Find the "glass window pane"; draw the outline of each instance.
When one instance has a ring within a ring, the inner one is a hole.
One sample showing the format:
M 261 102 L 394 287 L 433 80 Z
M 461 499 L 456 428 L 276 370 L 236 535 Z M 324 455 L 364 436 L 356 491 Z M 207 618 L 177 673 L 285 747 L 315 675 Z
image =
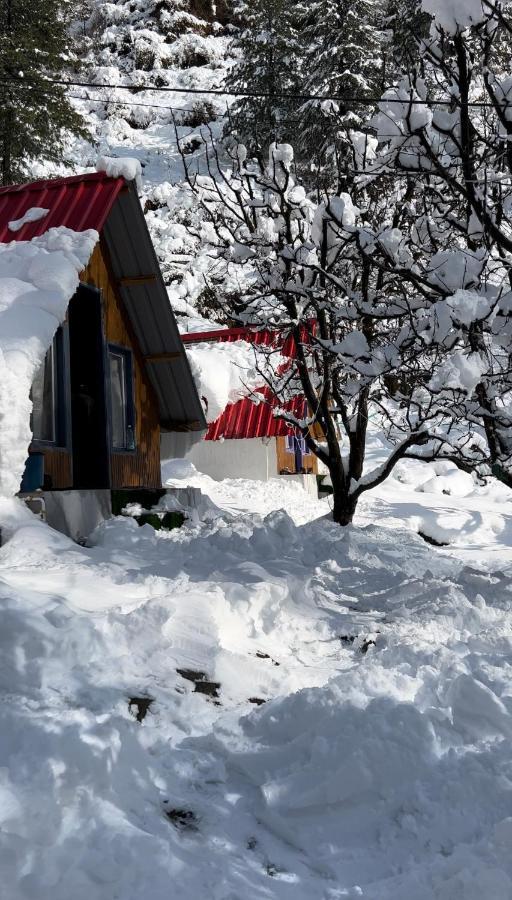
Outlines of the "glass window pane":
M 121 354 L 110 353 L 110 376 L 111 398 L 112 434 L 112 447 L 122 449 L 126 448 L 126 408 L 127 404 L 126 391 L 126 382 L 125 359 Z
M 31 420 L 31 426 L 34 439 L 52 442 L 56 441 L 56 434 L 55 423 L 56 419 L 55 398 L 55 377 L 54 352 L 52 347 L 48 352 L 43 363 L 36 374 L 32 387 L 31 395 L 33 406 Z

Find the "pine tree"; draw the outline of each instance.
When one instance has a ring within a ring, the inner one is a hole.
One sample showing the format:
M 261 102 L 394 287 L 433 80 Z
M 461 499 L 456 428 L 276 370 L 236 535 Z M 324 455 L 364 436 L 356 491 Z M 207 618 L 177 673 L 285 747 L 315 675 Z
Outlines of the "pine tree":
M 234 46 L 238 59 L 227 82 L 232 90 L 263 94 L 265 96 L 241 98 L 232 105 L 230 129 L 235 131 L 236 137 L 248 146 L 250 152 L 258 152 L 265 149 L 272 141 L 284 142 L 289 141 L 296 131 L 296 123 L 292 120 L 298 103 L 292 99 L 283 98 L 281 94 L 294 93 L 296 89 L 296 74 L 300 64 L 299 36 L 296 19 L 297 3 L 292 0 L 238 0 L 235 10 L 241 27 Z
M 315 0 L 303 4 L 303 38 L 306 49 L 305 54 L 303 91 L 323 98 L 335 96 L 337 100 L 308 100 L 300 109 L 301 126 L 297 133 L 299 153 L 303 160 L 311 160 L 319 186 L 324 188 L 339 180 L 350 154 L 350 150 L 346 135 L 349 129 L 359 124 L 359 114 L 364 110 L 354 98 L 374 97 L 383 87 L 382 47 L 384 34 L 381 28 L 381 14 L 374 0 Z
M 421 55 L 420 46 L 421 40 L 428 38 L 431 20 L 429 15 L 424 12 L 422 8 L 421 0 L 389 0 L 384 18 L 384 24 L 388 32 L 389 39 L 388 43 L 389 51 L 386 55 L 386 79 L 389 85 L 397 70 L 401 68 L 414 66 L 418 62 Z
M 51 82 L 61 77 L 65 68 L 76 63 L 69 29 L 71 14 L 71 0 L 1 0 L 0 16 L 0 177 L 3 184 L 25 179 L 30 175 L 31 160 L 61 161 L 66 133 L 85 135 L 84 124 L 67 97 L 65 87 Z

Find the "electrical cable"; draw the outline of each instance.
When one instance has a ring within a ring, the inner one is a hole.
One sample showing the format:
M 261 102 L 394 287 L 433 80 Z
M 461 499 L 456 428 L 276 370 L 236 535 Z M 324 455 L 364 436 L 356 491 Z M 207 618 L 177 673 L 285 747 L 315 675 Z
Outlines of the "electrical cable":
M 186 95 L 207 95 L 254 99 L 285 99 L 322 102 L 329 101 L 337 102 L 345 105 L 352 103 L 361 105 L 374 106 L 383 102 L 405 104 L 412 103 L 417 106 L 453 106 L 458 104 L 474 108 L 494 108 L 492 101 L 472 101 L 462 104 L 456 98 L 424 100 L 417 98 L 367 97 L 298 93 L 277 93 L 249 91 L 239 91 L 220 88 L 187 88 L 171 86 L 164 86 L 133 84 L 129 85 L 108 83 L 100 84 L 96 83 L 46 78 L 47 83 L 63 86 L 101 89 L 102 88 L 140 92 L 148 91 L 166 93 L 178 93 Z M 22 79 L 11 78 L 11 82 L 15 83 L 19 86 L 23 86 Z M 0 87 L 10 87 L 2 82 Z M 25 86 L 30 89 L 30 84 Z

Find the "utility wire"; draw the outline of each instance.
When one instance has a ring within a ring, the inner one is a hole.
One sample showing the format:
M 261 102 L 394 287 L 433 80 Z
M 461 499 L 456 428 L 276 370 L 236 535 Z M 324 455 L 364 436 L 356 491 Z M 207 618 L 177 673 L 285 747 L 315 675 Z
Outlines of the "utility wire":
M 450 107 L 457 104 L 457 98 L 430 100 L 424 100 L 412 97 L 404 99 L 396 98 L 344 96 L 338 95 L 321 95 L 296 93 L 275 93 L 231 90 L 216 88 L 204 89 L 134 84 L 130 85 L 107 83 L 100 84 L 96 83 L 64 80 L 46 78 L 47 83 L 63 86 L 101 89 L 103 88 L 141 92 L 149 91 L 165 93 L 178 93 L 186 95 L 209 95 L 253 99 L 292 99 L 317 102 L 332 101 L 344 104 L 351 103 L 370 106 L 374 106 L 383 102 L 405 104 L 412 103 L 419 106 L 446 106 Z M 494 108 L 491 101 L 468 101 L 464 106 L 476 108 Z M 24 86 L 23 81 L 14 78 L 10 80 L 20 86 Z M 2 83 L 3 88 L 10 86 Z M 25 88 L 30 89 L 28 83 Z
M 68 94 L 69 99 L 77 100 L 88 103 L 97 103 L 109 106 L 148 108 L 179 113 L 195 113 L 198 111 L 193 107 L 178 107 L 165 104 L 152 104 L 129 99 L 125 100 L 113 100 L 107 97 L 93 97 L 86 95 Z M 283 121 L 282 125 L 295 124 L 302 124 L 313 121 L 302 118 L 287 117 Z M 214 118 L 210 121 L 214 122 L 221 118 L 230 118 L 230 111 L 220 112 L 215 111 Z M 396 132 L 387 134 L 379 132 L 380 136 L 386 138 L 397 137 Z M 209 123 L 203 122 L 195 126 L 190 126 L 185 122 L 183 127 L 200 128 Z M 44 93 L 44 90 L 39 88 L 31 88 L 36 93 Z M 179 122 L 175 123 L 180 126 Z

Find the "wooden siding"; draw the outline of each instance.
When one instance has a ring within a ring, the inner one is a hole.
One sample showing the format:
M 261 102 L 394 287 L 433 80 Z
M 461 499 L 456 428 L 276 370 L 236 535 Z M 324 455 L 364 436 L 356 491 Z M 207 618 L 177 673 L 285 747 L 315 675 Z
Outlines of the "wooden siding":
M 276 437 L 277 463 L 277 469 L 278 473 L 286 469 L 291 474 L 296 474 L 294 453 L 286 450 L 286 437 Z M 311 470 L 311 474 L 318 474 L 318 460 L 314 454 L 309 454 L 303 457 L 303 463 L 305 471 Z
M 72 475 L 72 460 L 71 453 L 66 449 L 42 447 L 35 442 L 30 449 L 38 453 L 42 452 L 44 456 L 44 465 L 45 489 L 71 489 L 73 484 Z
M 111 453 L 111 488 L 137 487 L 154 488 L 161 486 L 160 456 L 160 431 L 158 407 L 156 398 L 145 369 L 144 361 L 138 347 L 109 267 L 108 252 L 102 241 L 95 249 L 89 264 L 82 274 L 81 281 L 96 286 L 102 290 L 105 340 L 133 351 L 133 364 L 136 450 L 128 452 L 116 451 Z

